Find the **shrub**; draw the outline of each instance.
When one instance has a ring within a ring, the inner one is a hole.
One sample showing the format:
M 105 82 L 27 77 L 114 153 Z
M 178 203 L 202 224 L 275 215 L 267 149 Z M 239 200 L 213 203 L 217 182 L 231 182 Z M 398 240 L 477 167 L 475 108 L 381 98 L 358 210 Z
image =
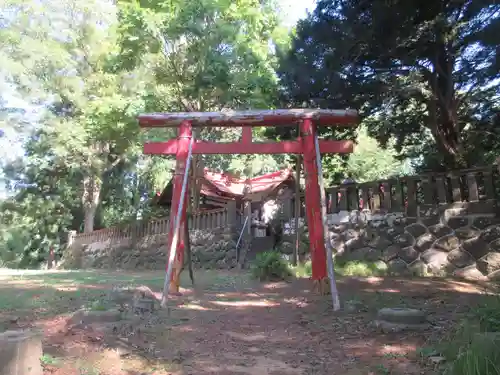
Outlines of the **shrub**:
M 441 345 L 441 351 L 449 362 L 445 372 L 448 375 L 500 375 L 500 350 L 497 349 L 500 345 L 500 298 L 496 297 L 488 296 L 485 302 L 478 307 L 472 310 L 470 316 L 458 326 L 450 336 Z
M 298 278 L 311 277 L 312 275 L 312 264 L 310 260 L 307 260 L 309 261 L 299 263 L 295 266 L 294 266 L 290 264 L 289 267 L 290 272 L 296 277 Z
M 269 251 L 258 254 L 252 266 L 252 275 L 261 281 L 270 281 L 285 280 L 291 276 L 292 276 L 288 263 L 283 259 L 281 257 L 280 253 L 273 251 Z
M 350 260 L 346 260 L 341 258 L 337 258 L 334 263 L 335 274 L 342 276 L 355 276 L 359 277 L 378 276 L 383 276 L 389 274 L 386 264 L 379 261 L 373 262 Z M 289 268 L 296 277 L 312 277 L 312 265 L 311 261 L 306 261 L 308 262 L 298 264 L 297 266 L 290 266 Z

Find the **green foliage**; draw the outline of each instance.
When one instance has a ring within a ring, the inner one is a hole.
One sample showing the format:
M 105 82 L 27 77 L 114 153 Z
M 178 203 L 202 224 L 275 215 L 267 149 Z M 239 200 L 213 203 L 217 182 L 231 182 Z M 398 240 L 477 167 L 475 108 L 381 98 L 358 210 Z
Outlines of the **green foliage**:
M 285 49 L 290 37 L 280 27 L 273 3 L 254 0 L 213 2 L 209 0 L 137 3 L 133 1 L 110 2 L 73 0 L 59 2 L 7 0 L 0 5 L 0 11 L 10 16 L 1 20 L 0 41 L 1 49 L 0 84 L 13 89 L 14 94 L 42 108 L 36 118 L 19 115 L 0 102 L 1 128 L 24 129 L 26 154 L 22 159 L 6 162 L 0 175 L 7 183 L 11 197 L 4 205 L 0 218 L 0 257 L 12 265 L 35 265 L 46 258 L 49 247 L 59 251 L 62 233 L 68 230 L 88 231 L 161 214 L 149 207 L 154 192 L 162 190 L 170 178 L 174 160 L 141 155 L 142 143 L 149 140 L 158 141 L 175 136 L 175 129 L 155 129 L 140 134 L 136 119 L 139 112 L 239 109 L 272 107 L 276 98 L 277 78 L 275 74 L 277 58 L 270 44 Z M 267 156 L 212 156 L 204 158 L 205 166 L 249 176 L 278 169 L 286 159 Z M 216 141 L 237 140 L 241 129 L 205 129 L 197 136 Z M 254 137 L 262 139 L 257 129 Z
M 357 142 L 354 153 L 349 156 L 346 168 L 346 172 L 357 182 L 365 182 L 411 174 L 411 169 L 408 162 L 398 160 L 396 156 L 397 154 L 391 144 L 385 149 L 379 146 L 374 138 L 369 137 L 367 133 L 366 128 L 362 127 L 358 133 Z
M 355 276 L 359 277 L 378 276 L 383 276 L 388 274 L 387 266 L 381 262 L 353 261 L 340 258 L 336 258 L 334 264 L 334 268 L 336 275 L 345 276 Z M 292 273 L 297 277 L 312 277 L 312 266 L 311 261 L 307 261 L 294 267 L 290 265 L 289 267 Z
M 291 276 L 291 272 L 288 264 L 281 256 L 279 252 L 271 251 L 266 251 L 268 252 L 259 253 L 256 258 L 252 266 L 252 273 L 253 277 L 261 281 L 271 281 L 286 280 Z
M 484 303 L 477 307 L 472 309 L 470 316 L 465 320 L 452 332 L 451 336 L 446 338 L 441 344 L 439 348 L 448 361 L 445 371 L 446 374 L 461 375 L 490 375 L 500 374 L 500 353 L 497 348 L 500 343 L 500 297 L 496 296 L 485 296 Z
M 118 2 L 120 44 L 122 60 L 121 69 L 134 69 L 141 63 L 151 66 L 156 86 L 158 106 L 161 110 L 190 111 L 215 111 L 226 109 L 270 108 L 275 104 L 277 95 L 277 78 L 275 74 L 277 59 L 269 45 L 285 46 L 289 39 L 280 26 L 273 5 L 268 1 L 247 0 L 243 1 L 222 1 L 198 0 L 188 2 L 176 0 L 168 3 L 157 1 L 142 3 L 123 1 Z M 218 171 L 226 171 L 249 177 L 280 168 L 285 158 L 259 155 L 209 155 L 201 157 L 205 166 Z M 231 141 L 239 139 L 241 130 L 228 128 L 208 128 L 200 130 L 199 137 L 214 141 Z M 254 135 L 257 141 L 261 138 L 257 131 Z
M 376 276 L 382 276 L 388 274 L 388 270 L 386 265 L 382 262 L 357 261 L 349 260 L 345 260 L 341 258 L 336 258 L 334 266 L 336 273 L 342 276 L 357 276 L 361 277 Z
M 291 272 L 295 277 L 300 278 L 311 277 L 312 275 L 312 265 L 311 261 L 307 261 L 302 263 L 298 263 L 297 266 L 289 265 L 289 268 Z
M 486 0 L 463 2 L 450 2 L 446 0 L 412 2 L 397 0 L 389 2 L 381 0 L 362 2 L 355 0 L 321 0 L 312 14 L 298 25 L 291 51 L 282 58 L 280 66 L 280 78 L 283 85 L 283 99 L 293 105 L 317 106 L 324 108 L 355 108 L 360 110 L 369 131 L 383 146 L 394 138 L 396 149 L 401 156 L 415 158 L 423 156 L 426 167 L 438 169 L 475 165 L 491 161 L 488 149 L 484 148 L 483 142 L 498 144 L 494 125 L 498 120 L 499 74 L 498 61 L 498 33 L 500 29 L 499 4 Z M 486 150 L 486 155 L 477 150 Z

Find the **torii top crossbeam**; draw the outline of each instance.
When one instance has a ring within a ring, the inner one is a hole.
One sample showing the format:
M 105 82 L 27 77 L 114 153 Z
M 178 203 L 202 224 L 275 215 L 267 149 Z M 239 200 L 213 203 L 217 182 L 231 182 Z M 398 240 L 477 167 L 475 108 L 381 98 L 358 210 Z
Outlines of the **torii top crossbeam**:
M 311 121 L 317 126 L 357 126 L 357 112 L 352 110 L 297 109 L 282 109 L 278 110 L 226 111 L 220 112 L 191 112 L 143 114 L 138 117 L 140 126 L 144 128 L 159 127 L 180 127 L 184 123 L 189 123 L 189 128 L 210 126 L 243 127 L 241 141 L 235 142 L 217 142 L 197 141 L 193 148 L 193 154 L 279 154 L 286 153 L 299 154 L 303 153 L 303 145 L 301 141 L 261 142 L 252 142 L 252 127 L 263 126 L 288 126 L 301 123 L 305 121 Z M 144 145 L 144 154 L 176 155 L 179 147 L 178 139 L 164 142 L 149 142 Z M 319 140 L 320 153 L 349 153 L 353 151 L 353 142 L 349 140 Z
M 248 126 L 288 126 L 298 122 L 304 119 L 311 119 L 318 125 L 322 126 L 337 125 L 347 126 L 356 125 L 358 118 L 357 111 L 351 110 L 302 109 L 280 109 L 276 110 L 259 110 L 237 111 L 230 110 L 219 112 L 188 112 L 166 113 L 157 113 L 145 114 L 138 116 L 139 124 L 142 127 L 177 127 L 184 121 L 189 121 L 192 127 L 219 126 L 235 127 Z

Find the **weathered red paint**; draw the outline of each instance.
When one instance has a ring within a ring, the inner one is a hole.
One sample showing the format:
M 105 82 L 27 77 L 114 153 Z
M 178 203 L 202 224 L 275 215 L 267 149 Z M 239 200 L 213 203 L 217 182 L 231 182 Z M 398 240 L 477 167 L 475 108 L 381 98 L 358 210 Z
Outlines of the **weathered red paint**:
M 242 130 L 241 144 L 245 144 L 245 145 L 253 143 L 252 142 L 252 128 L 250 127 L 243 127 Z
M 194 144 L 192 154 L 282 154 L 286 153 L 293 154 L 303 154 L 303 143 L 299 141 L 265 142 L 251 142 L 247 138 L 243 138 L 241 142 L 230 142 L 222 143 L 201 141 Z M 164 142 L 157 142 L 145 143 L 144 148 L 144 154 L 177 155 L 177 139 Z M 347 141 L 323 140 L 319 142 L 321 153 L 337 153 L 341 154 L 353 152 L 353 141 Z
M 315 141 L 316 127 L 311 119 L 304 119 L 300 125 L 303 145 L 303 154 L 306 189 L 305 200 L 306 198 L 306 211 L 311 249 L 312 275 L 312 279 L 320 281 L 327 277 L 326 258 L 326 252 L 324 240 L 324 232 L 321 214 L 320 195 L 316 157 Z
M 355 126 L 358 120 L 357 112 L 352 110 L 298 109 L 282 109 L 278 110 L 268 110 L 213 112 L 158 113 L 144 114 L 138 117 L 140 127 L 177 127 L 184 121 L 190 121 L 193 127 L 216 126 L 238 127 L 243 126 L 287 126 L 299 123 L 304 119 L 312 119 L 318 125 L 329 126 L 333 125 L 338 126 Z
M 180 202 L 183 179 L 186 166 L 190 140 L 192 136 L 192 127 L 188 120 L 181 123 L 179 130 L 179 137 L 177 141 L 176 160 L 176 166 L 173 181 L 172 202 L 176 203 L 171 205 L 169 231 L 167 241 L 167 249 L 169 249 L 175 234 L 175 223 L 179 207 L 178 203 Z M 175 293 L 179 293 L 178 279 L 182 268 L 185 244 L 185 240 L 183 234 L 183 226 L 186 225 L 188 194 L 189 189 L 186 189 L 185 200 L 182 209 L 180 224 L 178 229 L 179 241 L 177 247 L 176 258 L 174 261 L 174 268 L 170 282 L 170 292 Z
M 306 212 L 309 228 L 312 263 L 312 279 L 322 282 L 327 276 L 325 240 L 321 215 L 320 194 L 316 161 L 315 138 L 316 126 L 356 126 L 358 114 L 354 111 L 317 110 L 305 109 L 293 109 L 291 110 L 278 110 L 208 113 L 173 113 L 147 114 L 139 116 L 140 127 L 180 127 L 178 139 L 165 142 L 145 143 L 144 154 L 176 155 L 177 163 L 173 186 L 171 221 L 168 242 L 171 243 L 173 236 L 173 226 L 177 213 L 182 185 L 182 177 L 186 167 L 189 142 L 192 135 L 192 127 L 216 126 L 243 127 L 241 142 L 218 143 L 201 141 L 193 144 L 192 154 L 272 154 L 291 153 L 304 155 L 304 168 L 306 179 Z M 252 142 L 252 126 L 288 126 L 300 123 L 302 137 L 295 141 L 270 142 L 266 143 Z M 320 153 L 351 153 L 353 149 L 353 141 L 319 141 Z M 184 239 L 181 237 L 176 261 L 182 263 L 184 252 Z M 183 226 L 186 220 L 186 210 L 188 199 L 186 195 L 181 221 Z M 170 284 L 175 288 L 177 280 L 172 279 Z M 172 275 L 179 275 L 175 271 Z

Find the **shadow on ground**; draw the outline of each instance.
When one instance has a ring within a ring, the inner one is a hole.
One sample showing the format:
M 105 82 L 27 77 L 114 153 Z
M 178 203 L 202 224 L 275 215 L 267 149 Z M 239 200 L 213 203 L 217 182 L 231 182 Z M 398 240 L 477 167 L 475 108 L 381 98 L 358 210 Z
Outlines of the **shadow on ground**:
M 473 306 L 490 297 L 486 286 L 449 280 L 378 278 L 343 278 L 338 283 L 341 299 L 349 308 L 333 313 L 330 298 L 311 294 L 309 280 L 299 279 L 289 283 L 254 284 L 245 273 L 198 271 L 196 288 L 184 290 L 184 296 L 171 299 L 169 310 L 162 310 L 152 315 L 119 322 L 113 327 L 89 327 L 67 331 L 67 319 L 71 312 L 105 297 L 108 289 L 115 284 L 145 284 L 158 291 L 163 282 L 163 273 L 90 272 L 64 272 L 10 276 L 1 275 L 0 298 L 2 328 L 38 326 L 45 330 L 44 345 L 46 372 L 57 375 L 78 373 L 108 375 L 166 374 L 271 375 L 314 374 L 348 375 L 409 374 L 431 374 L 433 370 L 422 366 L 416 354 L 417 349 L 434 337 L 440 337 Z M 369 324 L 380 307 L 414 307 L 428 310 L 432 326 L 428 331 L 414 333 L 382 334 Z

